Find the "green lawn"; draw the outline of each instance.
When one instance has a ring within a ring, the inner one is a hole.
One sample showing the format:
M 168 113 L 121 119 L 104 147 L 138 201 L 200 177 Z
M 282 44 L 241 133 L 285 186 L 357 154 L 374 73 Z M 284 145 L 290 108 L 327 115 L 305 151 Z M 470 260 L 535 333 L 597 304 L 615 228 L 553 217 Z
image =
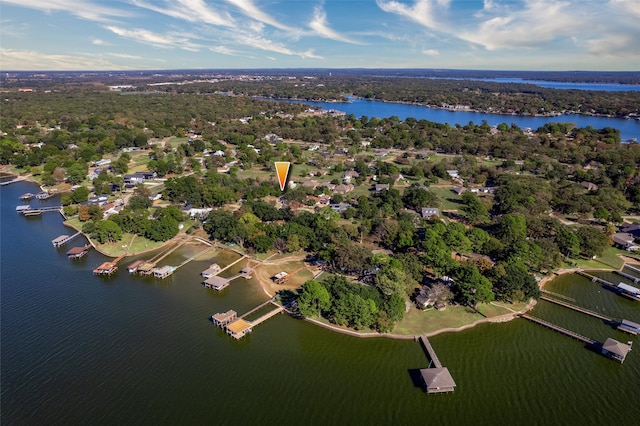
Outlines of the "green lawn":
M 618 256 L 619 254 L 626 255 L 630 254 L 627 251 L 618 249 L 614 247 L 609 247 L 604 252 L 602 256 L 597 256 L 596 259 L 572 259 L 571 262 L 575 264 L 575 266 L 585 269 L 600 269 L 608 267 L 616 269 L 620 269 L 625 261 Z
M 407 335 L 418 335 L 428 333 L 445 328 L 457 328 L 474 322 L 484 318 L 483 316 L 474 311 L 470 308 L 461 306 L 447 306 L 446 310 L 440 311 L 434 309 L 423 311 L 412 307 L 409 312 L 405 314 L 404 318 L 393 328 L 393 333 Z
M 124 254 L 132 254 L 162 246 L 165 242 L 155 242 L 142 237 L 127 233 L 123 233 L 123 238 L 119 241 L 114 243 L 100 244 L 96 241 L 92 240 L 98 250 L 110 256 L 114 256 L 115 257 Z M 65 221 L 65 224 L 80 230 L 83 224 L 77 217 L 73 217 Z
M 439 197 L 441 201 L 440 208 L 442 210 L 459 210 L 461 206 L 461 196 L 456 194 L 452 191 L 452 187 L 430 187 L 429 191 L 433 193 Z

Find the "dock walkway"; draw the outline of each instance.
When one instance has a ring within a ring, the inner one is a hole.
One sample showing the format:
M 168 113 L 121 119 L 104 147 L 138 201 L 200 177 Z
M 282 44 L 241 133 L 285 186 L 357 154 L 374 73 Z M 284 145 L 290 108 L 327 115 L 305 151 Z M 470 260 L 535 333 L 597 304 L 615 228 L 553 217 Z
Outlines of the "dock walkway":
M 82 233 L 83 232 L 79 231 L 78 232 L 70 236 L 66 235 L 62 235 L 52 240 L 52 243 L 54 247 L 59 247 L 66 244 L 66 243 L 70 241 L 76 237 L 82 234 Z
M 175 268 L 176 270 L 190 262 L 195 259 L 214 248 L 213 246 L 210 246 L 185 260 L 177 266 Z
M 577 274 L 581 275 L 592 280 L 593 282 L 597 282 L 601 284 L 615 288 L 616 288 L 616 285 L 608 281 L 590 274 L 584 271 L 577 271 Z
M 430 363 L 432 363 L 433 364 L 435 368 L 442 368 L 442 365 L 438 358 L 436 353 L 426 336 L 420 336 L 420 338 L 419 339 L 424 349 L 427 353 L 430 359 Z
M 263 315 L 257 319 L 253 321 L 250 322 L 252 326 L 256 326 L 274 316 L 279 313 L 284 311 L 284 307 L 278 305 L 275 309 Z
M 593 345 L 597 343 L 597 341 L 588 337 L 583 336 L 577 333 L 536 317 L 526 314 L 519 314 L 520 317 L 528 320 L 565 335 L 580 341 L 586 344 Z
M 265 302 L 252 309 L 241 316 L 238 318 L 243 319 L 254 312 L 269 304 L 273 302 L 273 299 L 270 299 Z
M 218 275 L 244 259 L 245 259 L 246 255 L 244 255 L 238 259 L 219 271 L 217 275 Z M 233 277 L 236 278 L 240 275 Z M 231 278 L 230 280 L 232 280 Z
M 616 270 L 613 272 L 631 281 L 635 284 L 637 284 L 639 281 L 640 283 L 640 278 L 636 277 L 632 275 L 621 271 Z
M 567 301 L 574 302 L 576 302 L 577 301 L 573 298 L 557 293 L 553 292 L 544 289 L 540 289 L 541 293 L 551 295 L 557 298 L 563 299 Z
M 611 318 L 597 312 L 592 311 L 573 304 L 552 298 L 542 294 L 540 297 L 540 299 L 571 309 L 602 320 L 608 322 L 613 322 L 615 321 Z

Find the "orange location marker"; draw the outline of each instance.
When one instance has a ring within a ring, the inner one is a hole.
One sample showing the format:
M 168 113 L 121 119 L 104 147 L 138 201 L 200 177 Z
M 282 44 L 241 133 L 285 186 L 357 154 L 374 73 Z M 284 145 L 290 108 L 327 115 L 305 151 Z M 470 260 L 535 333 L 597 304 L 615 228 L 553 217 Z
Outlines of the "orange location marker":
M 290 162 L 274 162 L 276 169 L 279 183 L 281 191 L 284 191 L 291 164 Z

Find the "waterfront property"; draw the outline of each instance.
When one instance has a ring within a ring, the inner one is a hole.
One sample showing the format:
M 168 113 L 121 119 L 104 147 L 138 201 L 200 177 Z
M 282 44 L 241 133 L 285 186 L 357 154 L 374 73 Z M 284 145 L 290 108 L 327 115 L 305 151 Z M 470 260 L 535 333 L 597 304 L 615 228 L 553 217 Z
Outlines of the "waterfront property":
M 153 273 L 154 277 L 161 279 L 167 278 L 169 276 L 174 272 L 176 268 L 172 266 L 167 265 L 162 267 L 153 269 Z
M 142 275 L 151 275 L 153 272 L 154 267 L 155 269 L 155 263 L 147 262 L 137 267 L 137 271 L 136 272 Z
M 287 272 L 282 271 L 273 276 L 272 279 L 276 284 L 285 284 L 287 281 L 289 276 Z
M 430 394 L 437 393 L 452 392 L 455 390 L 456 384 L 447 368 L 443 367 L 432 346 L 426 336 L 420 336 L 419 340 L 430 359 L 429 367 L 424 369 L 420 369 L 420 373 L 427 393 Z
M 252 278 L 253 268 L 248 267 L 244 267 L 240 272 L 240 276 L 248 280 Z
M 230 335 L 236 339 L 240 339 L 252 331 L 252 324 L 249 322 L 242 319 L 238 319 L 231 323 L 226 326 L 226 332 Z
M 637 288 L 627 284 L 620 282 L 617 287 L 621 295 L 626 297 L 632 300 L 640 301 L 640 289 Z
M 138 270 L 138 268 L 144 264 L 144 261 L 140 260 L 138 260 L 129 265 L 127 269 L 130 274 L 136 273 Z
M 66 254 L 67 255 L 69 259 L 77 259 L 82 257 L 88 253 L 90 247 L 91 246 L 87 244 L 87 245 L 75 247 L 71 248 Z
M 229 286 L 230 282 L 230 279 L 224 278 L 217 276 L 211 276 L 203 282 L 204 286 L 207 288 L 213 289 L 217 291 L 220 291 Z
M 624 319 L 620 322 L 620 323 L 617 328 L 619 330 L 630 334 L 637 335 L 640 331 L 640 324 Z
M 68 240 L 70 236 L 68 235 L 61 235 L 52 240 L 52 243 L 54 247 L 59 247 L 65 244 Z
M 117 264 L 114 262 L 106 261 L 108 262 L 104 262 L 99 266 L 93 270 L 93 274 L 96 275 L 111 275 L 117 271 Z
M 123 254 L 117 258 L 111 261 L 104 262 L 99 266 L 93 270 L 93 275 L 111 275 L 116 272 L 118 268 L 117 264 L 124 256 Z
M 612 338 L 608 338 L 602 346 L 601 353 L 609 357 L 610 358 L 623 363 L 628 353 L 631 349 L 631 345 L 622 343 Z
M 232 323 L 238 319 L 237 314 L 234 310 L 230 310 L 223 313 L 217 313 L 211 316 L 211 320 L 215 325 L 223 328 Z
M 221 270 L 220 266 L 216 263 L 213 263 L 205 270 L 201 272 L 201 276 L 206 279 L 207 279 L 218 274 Z

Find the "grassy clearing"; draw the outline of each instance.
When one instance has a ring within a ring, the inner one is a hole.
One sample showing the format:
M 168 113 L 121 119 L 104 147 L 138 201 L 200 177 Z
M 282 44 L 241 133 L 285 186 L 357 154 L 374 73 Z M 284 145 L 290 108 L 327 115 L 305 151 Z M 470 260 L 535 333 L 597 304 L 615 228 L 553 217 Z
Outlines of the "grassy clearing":
M 407 335 L 416 335 L 428 333 L 446 328 L 457 328 L 474 322 L 484 318 L 484 317 L 468 307 L 458 306 L 447 306 L 446 310 L 440 311 L 433 309 L 425 311 L 418 310 L 414 306 L 395 327 L 392 333 Z
M 609 247 L 604 252 L 602 256 L 599 256 L 594 259 L 584 259 L 572 260 L 572 263 L 576 266 L 585 269 L 601 269 L 607 267 L 615 269 L 620 269 L 625 261 L 617 255 L 628 255 L 629 253 L 623 250 L 613 247 Z
M 452 187 L 430 187 L 429 191 L 433 193 L 439 197 L 441 201 L 440 210 L 458 210 L 462 204 L 462 199 L 460 195 L 455 194 L 452 190 L 453 185 Z
M 126 254 L 132 255 L 139 252 L 157 248 L 163 245 L 166 242 L 158 242 L 152 241 L 134 234 L 127 233 L 123 233 L 123 237 L 120 241 L 112 243 L 101 244 L 96 241 L 92 240 L 98 250 L 110 256 L 114 256 L 114 257 Z M 63 222 L 67 225 L 79 230 L 81 230 L 83 223 L 76 216 Z

